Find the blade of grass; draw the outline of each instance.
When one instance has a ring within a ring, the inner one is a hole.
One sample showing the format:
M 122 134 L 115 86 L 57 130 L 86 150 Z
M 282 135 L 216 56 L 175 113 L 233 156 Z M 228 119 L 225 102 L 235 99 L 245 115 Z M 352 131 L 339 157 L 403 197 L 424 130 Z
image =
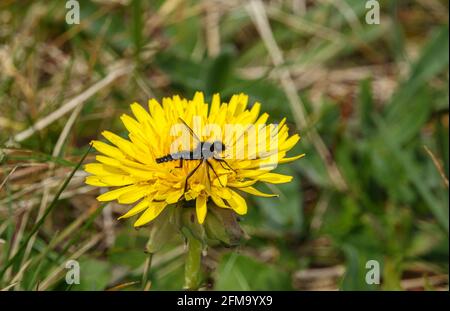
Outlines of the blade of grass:
M 265 45 L 274 66 L 279 67 L 284 64 L 284 57 L 274 37 L 263 3 L 259 0 L 251 0 L 246 7 L 249 14 L 252 19 L 254 24 L 258 31 L 261 38 Z M 303 126 L 308 123 L 308 117 L 304 104 L 298 94 L 289 70 L 281 67 L 279 73 L 280 82 L 285 92 L 292 111 L 295 122 L 298 130 L 303 130 Z M 321 157 L 327 169 L 330 179 L 338 190 L 343 191 L 347 190 L 348 186 L 327 147 L 318 132 L 314 128 L 304 134 L 313 144 L 317 152 Z
M 136 60 L 137 63 L 139 63 L 139 58 L 140 52 L 142 48 L 143 42 L 142 29 L 143 31 L 142 13 L 143 13 L 141 1 L 139 0 L 133 0 L 132 3 L 132 16 L 133 14 L 131 34 L 133 40 L 134 46 L 134 53 Z
M 146 261 L 144 267 L 144 269 L 142 277 L 142 283 L 141 285 L 143 290 L 146 290 L 148 281 L 149 273 L 151 265 L 153 253 L 148 253 Z
M 30 284 L 31 289 L 30 290 L 34 287 L 35 288 L 36 286 L 34 285 L 43 266 L 46 261 L 45 260 L 51 250 L 57 245 L 58 235 L 56 234 L 52 239 L 44 250 L 37 256 L 32 260 L 37 263 L 37 265 L 33 270 L 33 275 L 29 284 Z
M 80 240 L 81 236 L 81 235 L 85 230 L 89 228 L 96 218 L 102 211 L 103 209 L 107 204 L 108 203 L 104 203 L 93 213 L 92 214 L 88 219 L 85 224 L 77 233 L 67 244 L 61 252 L 58 258 L 59 261 L 63 255 L 67 252 L 69 248 Z
M 0 149 L 5 155 L 1 162 L 13 161 L 22 162 L 30 162 L 30 160 L 34 160 L 37 162 L 49 162 L 53 163 L 67 167 L 72 167 L 76 166 L 76 163 L 71 162 L 60 157 L 54 157 L 50 155 L 40 152 L 28 150 L 18 149 L 14 149 L 7 148 L 3 149 Z M 24 154 L 20 154 L 22 151 Z M 25 154 L 29 152 L 31 154 Z
M 422 181 L 422 176 L 420 176 L 420 172 L 412 162 L 403 156 L 402 158 L 402 151 L 399 146 L 397 146 L 390 136 L 385 123 L 380 117 L 374 117 L 374 120 L 380 130 L 380 133 L 383 135 L 385 144 L 389 147 L 393 159 L 400 163 L 407 174 L 409 179 L 416 189 L 416 190 L 423 200 L 427 205 L 441 227 L 448 236 L 449 230 L 448 208 L 446 206 L 442 206 L 434 194 L 429 191 Z
M 67 253 L 69 248 L 79 240 L 81 235 L 84 231 L 90 227 L 90 226 L 106 205 L 107 204 L 103 204 L 99 207 L 94 206 L 88 210 L 86 214 L 81 216 L 60 234 L 50 241 L 49 245 L 45 249 L 34 261 L 39 262 L 38 266 L 35 270 L 33 276 L 29 285 L 33 288 L 39 274 L 43 260 L 51 250 L 61 242 L 72 232 L 80 226 L 84 221 L 87 218 L 86 222 L 77 233 L 67 244 L 61 252 L 59 252 L 57 257 L 53 262 L 60 263 L 63 255 Z
M 104 233 L 100 233 L 95 235 L 92 238 L 87 240 L 85 244 L 72 254 L 70 256 L 71 259 L 75 260 L 77 259 L 84 254 L 95 245 L 104 238 Z M 62 273 L 65 268 L 65 267 L 64 263 L 62 265 L 56 268 L 48 274 L 48 277 L 41 282 L 39 286 L 40 290 L 47 290 L 56 280 L 58 276 Z
M 436 157 L 432 151 L 425 145 L 423 147 L 428 154 L 432 160 L 437 170 L 440 175 L 443 182 L 446 187 L 449 188 L 449 182 L 445 174 L 442 166 L 440 162 Z
M 3 261 L 7 261 L 11 253 L 13 243 L 14 229 L 15 226 L 12 207 L 11 192 L 7 184 L 6 185 L 6 191 L 8 196 L 8 200 L 7 204 L 8 208 L 8 223 L 6 231 L 6 240 L 8 241 L 7 245 L 8 245 L 7 249 L 4 253 L 4 256 Z M 2 277 L 0 277 L 0 282 L 2 279 Z
M 59 198 L 62 193 L 67 186 L 77 170 L 78 170 L 89 153 L 93 145 L 90 145 L 88 149 L 76 166 L 72 171 L 61 187 L 58 191 L 53 200 L 45 211 L 43 215 L 39 220 L 34 226 L 26 238 L 25 238 L 17 252 L 14 256 L 7 261 L 5 265 L 0 272 L 0 279 L 2 279 L 4 274 L 9 267 L 20 258 L 20 256 L 28 244 L 30 240 L 37 232 L 40 228 L 50 213 L 56 206 Z

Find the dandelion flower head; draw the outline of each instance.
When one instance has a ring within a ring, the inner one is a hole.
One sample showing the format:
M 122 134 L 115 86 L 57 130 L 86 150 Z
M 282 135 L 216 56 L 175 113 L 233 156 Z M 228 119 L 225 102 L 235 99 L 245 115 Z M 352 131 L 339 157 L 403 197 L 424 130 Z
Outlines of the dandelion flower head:
M 108 131 L 103 131 L 102 136 L 109 142 L 93 141 L 93 147 L 99 152 L 94 163 L 87 164 L 84 169 L 91 175 L 86 178 L 86 183 L 93 186 L 108 187 L 108 191 L 97 197 L 99 201 L 116 201 L 121 204 L 131 204 L 131 209 L 119 218 L 126 218 L 139 215 L 134 224 L 136 227 L 144 225 L 156 218 L 170 204 L 188 203 L 195 206 L 197 219 L 200 224 L 204 222 L 210 202 L 221 208 L 231 209 L 239 215 L 247 214 L 247 205 L 243 193 L 264 197 L 271 197 L 276 195 L 264 193 L 253 186 L 259 182 L 277 184 L 291 182 L 292 176 L 271 172 L 279 164 L 286 163 L 301 158 L 303 154 L 287 158 L 287 152 L 294 147 L 300 138 L 298 134 L 290 136 L 285 118 L 278 124 L 267 124 L 269 116 L 266 112 L 260 115 L 261 104 L 256 102 L 248 108 L 248 96 L 244 94 L 233 95 L 228 103 L 222 103 L 219 94 L 214 94 L 210 105 L 205 102 L 203 93 L 197 92 L 191 100 L 175 96 L 162 99 L 161 105 L 156 99 L 149 99 L 147 110 L 138 103 L 131 104 L 132 116 L 125 114 L 120 117 L 128 133 L 127 139 Z M 195 158 L 180 160 L 175 155 L 192 155 L 201 142 L 209 150 L 200 150 L 200 156 Z

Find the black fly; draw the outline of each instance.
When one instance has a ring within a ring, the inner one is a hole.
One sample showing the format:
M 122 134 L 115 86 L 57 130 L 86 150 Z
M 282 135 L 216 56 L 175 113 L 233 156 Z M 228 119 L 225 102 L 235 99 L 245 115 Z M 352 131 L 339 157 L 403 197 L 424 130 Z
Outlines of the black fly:
M 213 159 L 219 162 L 223 168 L 233 170 L 224 159 L 221 158 L 220 155 L 226 148 L 224 144 L 220 141 L 208 142 L 202 142 L 199 138 L 189 126 L 185 121 L 180 118 L 178 119 L 186 126 L 190 133 L 198 142 L 197 146 L 192 150 L 179 151 L 165 155 L 156 159 L 156 163 L 161 163 L 173 161 L 179 161 L 179 165 L 175 168 L 183 168 L 183 160 L 187 161 L 198 160 L 200 161 L 196 167 L 188 174 L 185 181 L 183 197 L 187 190 L 188 182 L 189 178 L 197 171 L 201 164 L 206 163 L 209 168 L 213 171 L 222 186 L 220 179 L 209 160 Z M 209 170 L 207 170 L 208 176 L 209 180 Z M 228 168 L 223 167 L 224 163 Z

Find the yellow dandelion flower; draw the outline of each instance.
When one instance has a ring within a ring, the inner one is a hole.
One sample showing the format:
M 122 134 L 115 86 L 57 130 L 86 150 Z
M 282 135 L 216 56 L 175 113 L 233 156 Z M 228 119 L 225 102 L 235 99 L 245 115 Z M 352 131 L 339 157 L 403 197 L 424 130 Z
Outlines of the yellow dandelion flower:
M 148 101 L 148 111 L 136 102 L 130 106 L 134 117 L 125 114 L 120 117 L 128 133 L 128 140 L 108 131 L 102 132 L 102 136 L 111 143 L 93 141 L 93 146 L 100 154 L 96 156 L 96 162 L 85 165 L 85 170 L 92 175 L 85 178 L 88 185 L 111 188 L 108 192 L 102 194 L 96 198 L 100 201 L 116 201 L 121 204 L 135 204 L 121 219 L 141 214 L 133 226 L 141 226 L 155 219 L 168 205 L 195 200 L 195 206 L 198 223 L 202 224 L 206 218 L 208 202 L 212 202 L 218 207 L 230 209 L 240 215 L 247 214 L 247 205 L 242 193 L 265 197 L 275 196 L 258 191 L 254 186 L 258 181 L 275 184 L 290 182 L 293 177 L 271 172 L 279 164 L 293 161 L 303 156 L 286 157 L 287 152 L 301 139 L 298 135 L 289 136 L 285 118 L 278 124 L 266 124 L 269 116 L 265 113 L 260 115 L 260 103 L 255 103 L 251 108 L 247 108 L 248 96 L 243 94 L 233 95 L 228 103 L 222 103 L 218 94 L 213 95 L 211 105 L 205 103 L 203 93 L 197 92 L 191 101 L 177 96 L 162 99 L 162 105 L 154 99 Z

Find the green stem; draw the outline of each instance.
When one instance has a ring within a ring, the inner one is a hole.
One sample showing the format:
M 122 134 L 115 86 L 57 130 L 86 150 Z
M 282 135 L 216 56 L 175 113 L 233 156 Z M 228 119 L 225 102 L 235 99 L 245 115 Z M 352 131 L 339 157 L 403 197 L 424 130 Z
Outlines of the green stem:
M 187 239 L 187 243 L 188 249 L 186 261 L 185 266 L 185 281 L 184 288 L 188 290 L 196 290 L 199 288 L 201 279 L 201 266 L 202 246 L 202 242 L 197 239 L 191 234 L 187 233 L 185 235 Z
M 151 266 L 152 258 L 153 254 L 152 253 L 148 253 L 148 256 L 145 263 L 142 279 L 142 289 L 145 290 L 146 290 L 148 280 L 149 272 Z

